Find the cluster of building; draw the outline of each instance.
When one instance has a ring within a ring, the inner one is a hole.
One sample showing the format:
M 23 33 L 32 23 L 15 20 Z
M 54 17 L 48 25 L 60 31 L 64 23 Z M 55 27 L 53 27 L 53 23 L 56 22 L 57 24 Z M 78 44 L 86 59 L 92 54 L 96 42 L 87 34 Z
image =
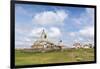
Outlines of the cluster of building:
M 58 44 L 54 44 L 56 43 L 50 41 L 50 39 L 49 41 L 46 33 L 45 30 L 42 30 L 41 35 L 39 39 L 35 41 L 31 47 L 31 48 L 37 50 L 35 49 L 42 50 L 62 50 L 64 46 L 62 43 L 62 40 L 59 41 Z
M 51 42 L 48 38 L 47 34 L 46 34 L 45 30 L 42 30 L 40 37 L 40 38 L 35 41 L 34 42 L 31 47 L 32 48 L 27 49 L 29 48 L 24 48 L 24 50 L 31 51 L 35 50 L 34 51 L 36 50 L 37 52 L 37 50 L 42 51 L 55 50 L 61 50 L 61 51 L 68 48 L 67 47 L 67 46 L 63 44 L 62 40 L 58 40 L 60 41 L 56 44 L 55 42 Z M 89 48 L 93 48 L 94 47 L 93 44 L 88 43 L 90 44 L 82 44 L 78 42 L 76 43 L 74 43 L 73 46 L 74 47 L 70 46 L 73 48 L 77 49 L 81 48 L 85 48 L 85 49 Z M 22 48 L 22 50 L 23 50 L 23 49 Z
M 76 48 L 87 48 L 85 49 L 90 48 L 94 48 L 93 44 L 87 43 L 89 44 L 83 44 L 79 43 L 75 43 L 73 44 L 74 48 L 78 49 Z

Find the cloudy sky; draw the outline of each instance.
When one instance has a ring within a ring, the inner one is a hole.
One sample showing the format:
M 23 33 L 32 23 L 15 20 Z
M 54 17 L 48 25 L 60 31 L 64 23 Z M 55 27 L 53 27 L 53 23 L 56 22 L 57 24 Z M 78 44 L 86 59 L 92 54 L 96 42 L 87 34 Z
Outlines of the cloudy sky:
M 94 39 L 94 8 L 87 8 L 73 7 L 69 7 L 53 6 L 37 5 L 18 4 L 16 4 L 15 7 L 15 47 L 18 48 L 27 48 L 25 47 L 29 48 L 37 38 L 38 40 L 40 36 L 42 30 L 44 29 L 48 36 L 48 39 L 53 42 L 57 42 L 56 43 L 60 40 L 64 41 L 63 42 L 66 46 L 70 46 L 75 42 L 87 43 L 88 42 L 93 43 Z

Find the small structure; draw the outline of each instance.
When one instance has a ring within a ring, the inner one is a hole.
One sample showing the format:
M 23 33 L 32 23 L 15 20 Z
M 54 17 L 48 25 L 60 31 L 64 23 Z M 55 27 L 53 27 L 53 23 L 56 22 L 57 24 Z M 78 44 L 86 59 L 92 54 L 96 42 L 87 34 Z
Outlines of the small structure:
M 76 48 L 82 48 L 82 45 L 79 43 L 75 43 L 73 44 L 74 48 L 78 49 Z
M 82 46 L 84 47 L 82 48 L 87 48 L 85 49 L 89 48 L 93 48 L 93 45 L 91 44 L 86 44 Z
M 88 44 L 83 45 L 83 48 L 87 48 L 85 49 L 90 48 Z
M 57 46 L 58 47 L 62 50 L 64 49 L 64 43 L 63 45 L 62 40 L 60 40 Z

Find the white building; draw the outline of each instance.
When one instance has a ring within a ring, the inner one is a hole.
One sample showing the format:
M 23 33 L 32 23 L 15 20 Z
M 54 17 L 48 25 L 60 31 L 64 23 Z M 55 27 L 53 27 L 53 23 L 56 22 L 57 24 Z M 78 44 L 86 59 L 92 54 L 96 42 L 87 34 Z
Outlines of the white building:
M 74 48 L 78 49 L 76 48 L 82 48 L 82 45 L 79 43 L 75 43 L 73 44 Z

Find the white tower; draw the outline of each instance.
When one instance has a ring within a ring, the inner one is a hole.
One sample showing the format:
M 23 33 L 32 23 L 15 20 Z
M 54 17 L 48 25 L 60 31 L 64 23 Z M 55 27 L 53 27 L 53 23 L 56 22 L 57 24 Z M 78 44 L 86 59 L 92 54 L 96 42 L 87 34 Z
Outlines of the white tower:
M 46 40 L 47 38 L 47 33 L 46 35 L 44 28 L 41 34 L 41 38 L 42 40 Z

